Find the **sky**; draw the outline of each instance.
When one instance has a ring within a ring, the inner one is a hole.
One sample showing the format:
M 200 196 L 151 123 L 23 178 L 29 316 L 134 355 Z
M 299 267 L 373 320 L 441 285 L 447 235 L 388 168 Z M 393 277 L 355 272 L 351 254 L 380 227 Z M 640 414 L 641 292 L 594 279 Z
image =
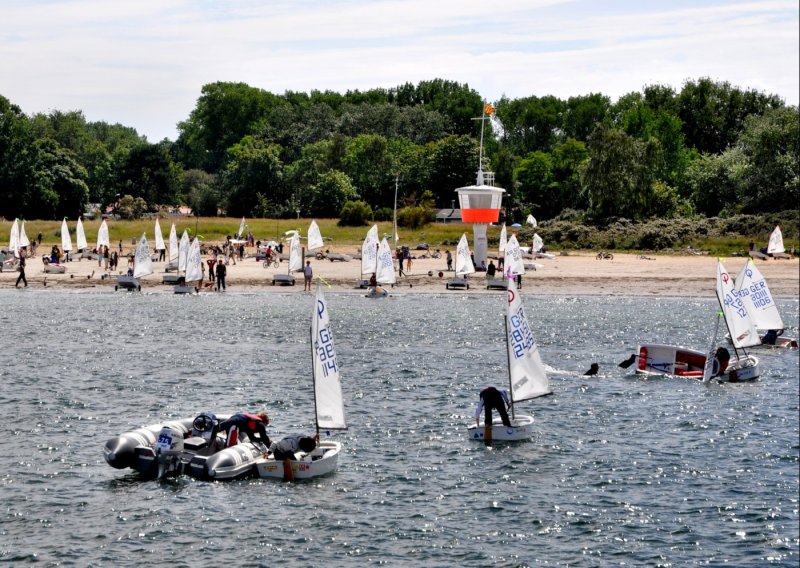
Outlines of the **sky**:
M 190 116 L 205 84 L 221 81 L 240 82 L 272 92 L 327 90 L 339 92 L 385 88 L 439 78 L 468 85 L 486 100 L 552 95 L 564 99 L 598 92 L 616 99 L 651 84 L 670 85 L 678 92 L 686 81 L 704 77 L 779 96 L 789 105 L 799 105 L 800 6 L 796 0 L 254 0 L 0 0 L 0 93 L 27 114 L 80 110 L 89 121 L 103 121 L 133 127 L 151 142 L 178 137 L 177 124 Z

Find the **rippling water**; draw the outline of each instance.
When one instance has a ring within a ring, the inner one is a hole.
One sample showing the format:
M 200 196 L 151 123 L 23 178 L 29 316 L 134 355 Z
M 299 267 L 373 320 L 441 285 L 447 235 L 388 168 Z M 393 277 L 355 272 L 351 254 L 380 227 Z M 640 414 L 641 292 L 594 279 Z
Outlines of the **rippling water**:
M 251 480 L 215 484 L 185 478 L 156 482 L 108 467 L 101 454 L 105 440 L 125 430 L 210 409 L 222 413 L 266 408 L 272 417 L 271 435 L 313 430 L 308 333 L 312 296 L 305 294 L 213 294 L 189 297 L 160 294 L 0 290 L 4 356 L 0 372 L 0 403 L 7 425 L 2 445 L 0 560 L 77 565 L 221 565 L 344 566 L 370 563 L 394 566 L 657 565 L 797 566 L 799 557 L 798 472 L 798 352 L 762 356 L 763 377 L 753 384 L 709 385 L 678 379 L 641 379 L 616 366 L 642 341 L 676 343 L 705 349 L 716 309 L 713 300 L 591 297 L 523 298 L 551 375 L 554 396 L 523 404 L 536 418 L 537 436 L 533 441 L 487 449 L 464 436 L 481 386 L 506 383 L 501 295 L 409 295 L 370 301 L 357 294 L 328 294 L 350 429 L 336 436 L 345 445 L 337 474 L 301 484 Z M 798 301 L 779 302 L 791 334 L 797 335 Z M 601 364 L 599 377 L 581 376 L 593 360 Z

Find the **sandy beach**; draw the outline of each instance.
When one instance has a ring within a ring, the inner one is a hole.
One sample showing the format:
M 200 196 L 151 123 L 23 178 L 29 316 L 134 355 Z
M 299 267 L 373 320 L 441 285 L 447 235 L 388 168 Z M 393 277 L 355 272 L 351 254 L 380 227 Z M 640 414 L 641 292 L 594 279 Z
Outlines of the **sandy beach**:
M 527 272 L 523 278 L 523 289 L 541 295 L 590 295 L 711 297 L 715 294 L 715 257 L 700 255 L 615 254 L 613 260 L 597 260 L 591 251 L 565 253 L 557 253 L 554 259 L 536 259 L 543 268 Z M 128 259 L 122 256 L 118 270 L 108 274 L 94 261 L 86 259 L 64 263 L 67 271 L 63 274 L 45 273 L 41 255 L 27 260 L 26 275 L 30 289 L 82 289 L 101 288 L 114 289 L 117 275 L 125 274 L 128 268 Z M 409 275 L 400 278 L 392 290 L 407 293 L 496 294 L 497 290 L 486 290 L 486 276 L 482 273 L 470 275 L 470 290 L 446 290 L 446 281 L 455 274 L 446 271 L 446 259 L 420 258 L 424 251 L 416 251 Z M 275 273 L 286 274 L 288 263 L 284 260 L 279 268 L 266 268 L 251 256 L 228 266 L 227 278 L 228 292 L 254 291 L 290 293 L 304 290 L 302 273 L 295 273 L 296 286 L 273 285 L 272 278 Z M 800 260 L 794 258 L 787 260 L 755 260 L 775 297 L 797 298 L 800 290 Z M 364 293 L 356 287 L 360 279 L 360 260 L 354 258 L 350 262 L 310 259 L 315 276 L 321 276 L 337 292 Z M 155 273 L 141 279 L 142 289 L 170 291 L 171 287 L 161 282 L 165 274 L 165 262 L 157 262 L 153 264 Z M 730 257 L 722 259 L 726 267 L 734 276 L 741 268 L 746 258 Z M 13 287 L 19 273 L 7 269 L 0 274 L 0 287 Z M 334 252 L 353 254 L 355 247 L 350 247 Z

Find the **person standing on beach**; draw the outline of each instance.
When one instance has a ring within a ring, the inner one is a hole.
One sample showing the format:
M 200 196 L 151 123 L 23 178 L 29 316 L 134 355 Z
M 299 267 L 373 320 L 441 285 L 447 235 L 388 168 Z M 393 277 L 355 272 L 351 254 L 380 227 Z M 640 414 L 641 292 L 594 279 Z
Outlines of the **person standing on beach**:
M 19 286 L 20 281 L 24 282 L 24 287 L 28 287 L 27 279 L 25 275 L 26 257 L 25 248 L 20 249 L 19 258 L 19 266 L 18 264 L 19 275 L 15 284 L 15 288 Z
M 214 280 L 214 265 L 215 265 L 217 261 L 215 257 L 214 257 L 207 259 L 208 271 L 208 278 L 212 283 Z
M 223 261 L 219 260 L 216 265 L 216 271 L 217 291 L 224 291 L 226 288 L 226 281 L 225 283 L 226 275 L 226 267 Z
M 304 278 L 304 291 L 311 291 L 311 284 L 313 276 L 313 270 L 310 264 L 310 261 L 306 261 L 306 264 L 303 270 Z
M 448 250 L 446 254 L 447 267 L 447 271 L 452 271 L 452 256 L 451 251 Z

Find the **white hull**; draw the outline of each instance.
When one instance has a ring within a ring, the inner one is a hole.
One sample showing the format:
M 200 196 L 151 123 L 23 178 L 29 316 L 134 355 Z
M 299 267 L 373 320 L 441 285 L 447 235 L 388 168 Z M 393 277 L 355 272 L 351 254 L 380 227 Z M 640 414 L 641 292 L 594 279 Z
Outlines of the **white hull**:
M 706 357 L 704 352 L 692 349 L 662 344 L 641 344 L 637 350 L 636 373 L 651 375 L 664 375 L 683 378 L 690 378 L 702 380 Z M 760 374 L 759 360 L 753 355 L 743 356 L 737 359 L 734 354 L 724 370 L 714 378 L 722 382 L 742 382 L 756 379 Z
M 296 455 L 299 459 L 289 461 L 291 466 L 294 479 L 307 479 L 326 475 L 336 470 L 338 462 L 338 456 L 341 450 L 341 443 L 333 441 L 322 441 L 316 449 L 308 455 L 298 451 Z M 258 476 L 262 478 L 271 478 L 284 479 L 284 461 L 276 461 L 271 455 L 266 458 L 262 458 L 256 461 L 256 471 Z
M 511 427 L 504 426 L 499 416 L 493 418 L 492 423 L 492 441 L 518 441 L 530 439 L 533 435 L 533 424 L 534 420 L 532 416 L 524 415 L 519 415 L 511 419 Z M 479 426 L 474 425 L 468 426 L 468 434 L 470 439 L 483 441 L 485 432 L 484 424 L 482 420 Z

